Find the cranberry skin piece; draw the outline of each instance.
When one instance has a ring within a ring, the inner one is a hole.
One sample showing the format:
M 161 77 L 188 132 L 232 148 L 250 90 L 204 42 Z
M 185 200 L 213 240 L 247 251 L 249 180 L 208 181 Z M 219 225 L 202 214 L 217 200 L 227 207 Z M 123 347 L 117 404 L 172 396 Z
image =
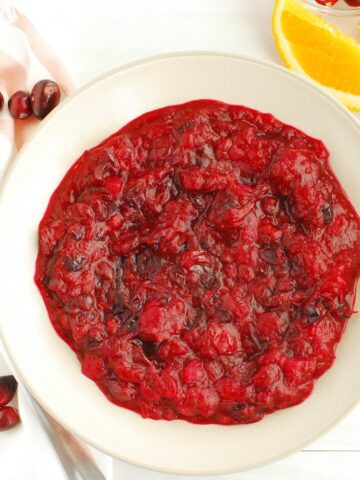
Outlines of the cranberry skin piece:
M 35 84 L 32 90 L 31 95 L 31 103 L 33 112 L 35 116 L 41 119 L 47 116 L 58 104 L 60 100 L 60 89 L 56 82 L 49 80 L 45 79 L 40 81 Z
M 316 0 L 317 3 L 324 6 L 329 6 L 329 7 L 334 5 L 339 1 L 337 0 Z
M 11 114 L 13 118 L 23 120 L 28 118 L 32 114 L 32 110 L 30 96 L 28 92 L 22 91 L 16 91 L 10 98 L 8 102 L 8 107 Z
M 6 376 L 0 377 L 0 407 L 2 407 L 9 403 L 12 399 L 15 394 L 17 387 L 17 382 L 15 378 L 13 376 L 9 375 L 10 376 Z
M 0 111 L 2 110 L 4 103 L 4 98 L 1 92 L 0 93 Z
M 0 410 L 0 431 L 2 431 L 10 429 L 14 427 L 19 423 L 20 419 L 19 415 L 16 409 L 6 406 L 8 407 L 1 407 Z

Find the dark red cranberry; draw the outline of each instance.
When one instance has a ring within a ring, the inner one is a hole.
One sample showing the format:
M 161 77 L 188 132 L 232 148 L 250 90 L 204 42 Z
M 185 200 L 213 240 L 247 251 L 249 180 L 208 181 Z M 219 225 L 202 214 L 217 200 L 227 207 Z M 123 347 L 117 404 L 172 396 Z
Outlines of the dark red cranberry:
M 4 98 L 2 93 L 0 91 L 0 111 L 2 110 L 4 103 Z
M 338 1 L 339 0 L 316 0 L 317 3 L 321 5 L 327 6 L 331 6 L 335 5 Z
M 7 406 L 5 407 L 1 407 L 0 410 L 0 431 L 8 430 L 8 429 L 12 428 L 18 424 L 20 420 L 19 414 L 18 414 L 17 410 L 11 407 Z
M 274 215 L 276 212 L 278 208 L 278 201 L 276 198 L 272 197 L 266 197 L 261 200 L 261 204 L 262 210 L 266 213 L 270 215 Z
M 49 80 L 45 79 L 40 81 L 35 84 L 32 90 L 31 95 L 31 101 L 33 112 L 35 116 L 42 119 L 50 113 L 58 104 L 60 100 L 60 89 L 56 82 Z
M 14 118 L 22 120 L 28 118 L 32 113 L 32 109 L 31 105 L 30 94 L 24 91 L 16 91 L 10 98 L 8 102 L 8 107 L 11 114 Z
M 345 3 L 350 6 L 355 7 L 359 7 L 360 5 L 360 0 L 345 0 Z
M 259 253 L 259 256 L 266 262 L 274 265 L 278 262 L 277 259 L 276 251 L 274 249 L 270 248 L 264 250 Z
M 333 219 L 333 210 L 331 206 L 332 205 L 327 204 L 323 207 L 322 211 L 324 223 L 325 225 L 329 225 L 332 223 Z
M 0 377 L 0 407 L 4 406 L 10 402 L 15 394 L 17 387 L 17 382 L 16 380 L 13 376 L 9 375 L 10 376 L 6 376 Z
M 310 326 L 312 324 L 320 318 L 321 314 L 321 308 L 319 308 L 319 305 L 309 305 L 305 307 L 305 313 L 307 317 L 307 322 Z

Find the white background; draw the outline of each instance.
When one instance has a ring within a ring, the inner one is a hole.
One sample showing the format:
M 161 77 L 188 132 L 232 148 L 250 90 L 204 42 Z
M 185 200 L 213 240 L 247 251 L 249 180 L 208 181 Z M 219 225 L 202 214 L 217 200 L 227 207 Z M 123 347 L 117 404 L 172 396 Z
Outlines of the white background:
M 171 51 L 198 50 L 213 50 L 247 55 L 260 59 L 281 63 L 275 48 L 271 30 L 271 16 L 274 0 L 64 0 L 55 2 L 47 0 L 14 0 L 15 6 L 28 15 L 56 52 L 62 57 L 80 86 L 111 69 L 143 57 Z M 220 480 L 357 480 L 360 476 L 360 406 L 330 432 L 305 450 L 267 467 L 251 471 L 216 478 Z M 12 473 L 10 458 L 15 462 L 19 461 L 29 447 L 29 437 L 35 452 L 37 441 L 37 431 L 30 431 L 27 440 L 21 437 L 18 429 L 0 434 L 0 480 L 38 480 L 39 476 L 32 472 L 18 476 Z M 114 462 L 108 474 L 108 479 L 145 480 L 159 480 L 184 478 L 144 470 L 119 462 Z M 56 465 L 48 469 L 48 480 L 55 478 Z M 356 21 L 346 25 L 355 34 Z M 43 455 L 48 455 L 48 451 L 44 448 Z

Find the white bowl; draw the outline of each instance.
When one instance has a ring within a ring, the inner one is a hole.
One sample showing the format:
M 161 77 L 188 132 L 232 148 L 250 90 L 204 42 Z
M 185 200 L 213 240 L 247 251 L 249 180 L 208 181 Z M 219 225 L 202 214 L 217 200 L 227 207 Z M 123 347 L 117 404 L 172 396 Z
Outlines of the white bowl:
M 333 368 L 318 381 L 314 393 L 301 405 L 272 414 L 257 424 L 233 426 L 195 425 L 182 421 L 162 421 L 144 420 L 139 415 L 110 403 L 91 380 L 82 375 L 75 355 L 53 330 L 43 302 L 33 280 L 35 260 L 37 253 L 37 226 L 44 213 L 49 197 L 70 166 L 85 149 L 95 145 L 139 114 L 164 106 L 201 98 L 211 98 L 246 106 L 272 113 L 284 122 L 289 123 L 324 141 L 331 153 L 331 163 L 356 208 L 360 209 L 360 126 L 349 112 L 315 85 L 280 67 L 248 59 L 218 54 L 185 54 L 154 58 L 113 71 L 78 91 L 45 120 L 18 156 L 4 187 L 0 206 L 1 244 L 0 252 L 1 330 L 9 354 L 32 393 L 45 408 L 66 427 L 91 444 L 109 454 L 132 463 L 157 470 L 188 474 L 224 473 L 263 465 L 300 448 L 332 426 L 360 397 L 360 376 L 357 367 L 360 363 L 360 320 L 353 316 L 338 350 L 338 357 Z

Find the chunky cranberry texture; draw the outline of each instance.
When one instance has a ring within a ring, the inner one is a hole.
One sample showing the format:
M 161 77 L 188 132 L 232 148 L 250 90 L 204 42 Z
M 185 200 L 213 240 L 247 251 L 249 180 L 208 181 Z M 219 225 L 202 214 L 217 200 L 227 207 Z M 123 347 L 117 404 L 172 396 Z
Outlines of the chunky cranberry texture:
M 151 418 L 171 420 L 181 418 L 192 422 L 230 424 L 255 422 L 270 412 L 300 403 L 311 393 L 315 380 L 333 364 L 336 348 L 353 307 L 355 288 L 360 268 L 360 220 L 330 169 L 327 150 L 322 143 L 266 114 L 243 107 L 206 100 L 161 109 L 141 116 L 96 147 L 84 153 L 67 174 L 53 195 L 40 227 L 36 279 L 55 329 L 77 354 L 82 364 L 83 373 L 94 380 L 111 401 Z
M 338 0 L 316 0 L 317 3 L 325 6 L 332 6 L 336 4 L 337 2 L 338 4 Z
M 339 0 L 316 0 L 317 3 L 323 5 L 330 7 L 333 6 L 338 3 Z M 344 2 L 348 5 L 352 7 L 359 7 L 360 5 L 360 0 L 344 0 Z
M 345 3 L 349 5 L 350 6 L 355 7 L 359 7 L 360 5 L 360 0 L 345 0 Z

